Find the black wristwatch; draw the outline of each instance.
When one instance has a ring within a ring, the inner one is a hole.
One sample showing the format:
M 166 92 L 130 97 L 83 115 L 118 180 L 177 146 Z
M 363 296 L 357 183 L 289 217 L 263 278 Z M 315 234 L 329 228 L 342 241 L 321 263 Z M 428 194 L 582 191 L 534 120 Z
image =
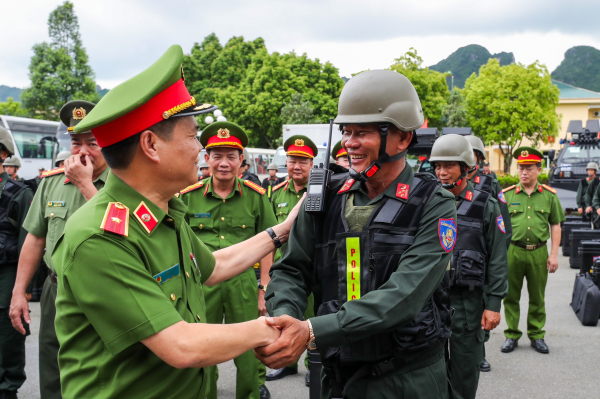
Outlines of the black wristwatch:
M 266 231 L 270 236 L 276 248 L 281 248 L 282 246 L 282 244 L 278 237 L 275 233 L 273 229 L 270 227 L 266 229 Z

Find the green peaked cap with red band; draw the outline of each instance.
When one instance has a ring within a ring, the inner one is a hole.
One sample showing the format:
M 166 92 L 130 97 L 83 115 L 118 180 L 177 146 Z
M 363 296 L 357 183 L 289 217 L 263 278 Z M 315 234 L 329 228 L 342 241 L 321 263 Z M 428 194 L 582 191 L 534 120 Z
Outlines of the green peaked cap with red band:
M 518 164 L 534 164 L 542 162 L 543 155 L 540 151 L 532 147 L 527 146 L 523 146 L 518 148 L 513 152 L 513 156 L 517 161 Z
M 236 124 L 226 121 L 221 122 L 214 122 L 204 129 L 200 137 L 200 142 L 204 148 L 209 149 L 219 147 L 236 148 L 242 150 L 248 145 L 248 137 L 242 128 Z
M 347 151 L 346 149 L 342 147 L 341 142 L 341 140 L 337 142 L 333 148 L 331 154 L 333 158 L 337 160 L 338 157 L 343 156 L 347 156 Z
M 306 136 L 302 135 L 295 135 L 290 137 L 285 141 L 284 146 L 284 150 L 286 151 L 286 155 L 296 156 L 310 158 L 314 158 L 318 153 L 318 149 L 312 140 Z
M 214 111 L 219 107 L 209 104 L 203 104 L 190 95 L 184 83 L 184 75 L 182 66 L 183 50 L 179 45 L 173 45 L 152 65 L 137 75 L 115 87 L 107 93 L 87 116 L 74 128 L 74 133 L 82 133 L 92 131 L 100 147 L 105 147 L 114 144 L 145 130 L 155 124 L 173 117 L 190 116 Z

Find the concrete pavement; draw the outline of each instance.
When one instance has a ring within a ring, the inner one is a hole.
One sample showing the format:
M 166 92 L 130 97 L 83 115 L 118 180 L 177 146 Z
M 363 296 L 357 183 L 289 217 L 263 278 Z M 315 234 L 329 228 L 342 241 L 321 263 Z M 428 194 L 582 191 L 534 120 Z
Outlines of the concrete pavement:
M 550 354 L 545 355 L 535 352 L 530 346 L 529 340 L 524 336 L 519 342 L 519 346 L 513 353 L 504 354 L 499 351 L 504 339 L 503 331 L 506 327 L 504 320 L 496 330 L 492 331 L 490 340 L 486 345 L 488 361 L 493 365 L 491 373 L 481 373 L 478 398 L 490 399 L 505 398 L 585 398 L 598 396 L 598 384 L 595 371 L 600 370 L 600 327 L 585 327 L 580 324 L 569 305 L 576 271 L 569 268 L 568 259 L 559 255 L 559 269 L 554 275 L 550 275 L 546 292 L 546 302 L 548 318 L 546 328 L 546 341 L 550 348 Z M 20 398 L 39 399 L 37 352 L 38 354 L 39 303 L 31 304 L 32 318 L 31 335 L 27 340 L 27 371 L 28 379 L 20 391 Z M 301 361 L 298 375 L 288 377 L 282 380 L 267 383 L 274 399 L 308 398 L 308 389 L 304 385 L 305 369 Z M 220 365 L 219 398 L 235 398 L 235 368 L 232 361 Z M 522 316 L 520 324 L 521 330 L 526 331 L 527 293 L 524 289 L 521 301 Z

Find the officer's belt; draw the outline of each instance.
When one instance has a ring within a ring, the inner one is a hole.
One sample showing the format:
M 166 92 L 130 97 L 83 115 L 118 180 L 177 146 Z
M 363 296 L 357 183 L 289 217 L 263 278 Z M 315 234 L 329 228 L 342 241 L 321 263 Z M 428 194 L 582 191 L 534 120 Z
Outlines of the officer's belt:
M 544 241 L 537 244 L 528 244 L 521 242 L 515 241 L 511 241 L 511 244 L 521 248 L 523 248 L 527 250 L 535 250 L 541 247 L 546 246 L 547 241 Z
M 51 282 L 55 284 L 57 284 L 57 274 L 53 272 L 51 272 L 49 277 L 50 277 Z

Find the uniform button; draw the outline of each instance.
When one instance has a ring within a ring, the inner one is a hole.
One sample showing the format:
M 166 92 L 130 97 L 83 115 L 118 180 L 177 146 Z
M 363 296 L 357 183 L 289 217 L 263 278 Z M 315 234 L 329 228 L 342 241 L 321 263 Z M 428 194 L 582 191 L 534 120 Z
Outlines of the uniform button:
M 227 200 L 223 199 L 223 203 L 227 202 L 225 201 Z
M 172 293 L 171 296 L 171 300 L 174 301 L 175 301 L 176 297 L 176 295 Z
M 280 211 L 279 214 L 280 215 L 282 215 L 284 213 Z
M 221 235 L 221 239 L 224 239 L 226 237 L 222 236 Z
M 528 238 L 527 241 L 530 241 Z
M 297 198 L 300 198 L 299 194 L 298 196 L 297 194 Z
M 544 213 L 544 210 L 542 208 L 541 212 Z
M 200 322 L 201 318 L 199 315 L 198 316 L 197 314 L 197 318 Z
M 244 225 L 241 227 L 244 229 L 247 227 Z
M 530 206 L 528 206 L 528 209 L 530 209 Z
M 221 221 L 224 221 L 226 219 L 223 217 L 221 217 Z
M 203 228 L 203 224 L 200 224 L 199 227 L 202 228 Z
M 514 210 L 514 213 L 518 212 L 516 211 L 518 210 Z
M 530 219 L 530 216 L 528 216 L 528 219 Z
M 530 230 L 530 227 L 528 227 L 528 230 Z
M 168 218 L 167 221 L 167 222 L 172 223 L 173 221 L 173 219 L 172 218 Z
M 186 270 L 186 274 L 185 272 L 187 278 L 190 278 L 190 276 L 188 272 Z
M 53 218 L 55 216 L 54 213 L 51 213 L 50 216 L 51 217 Z

